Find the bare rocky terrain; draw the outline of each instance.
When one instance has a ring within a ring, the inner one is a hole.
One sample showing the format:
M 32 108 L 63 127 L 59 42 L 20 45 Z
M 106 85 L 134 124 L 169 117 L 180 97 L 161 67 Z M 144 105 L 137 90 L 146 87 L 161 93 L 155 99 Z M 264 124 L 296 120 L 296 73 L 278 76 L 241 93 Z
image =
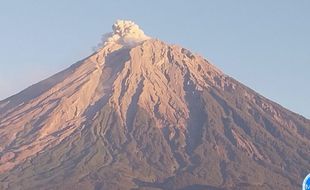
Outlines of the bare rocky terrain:
M 119 21 L 113 26 L 113 32 L 106 35 L 107 39 L 95 53 L 57 74 L 28 88 L 20 93 L 0 102 L 0 189 L 24 190 L 45 189 L 73 190 L 78 189 L 103 190 L 110 189 L 195 190 L 264 189 L 299 190 L 303 180 L 310 168 L 310 121 L 265 98 L 222 72 L 204 58 L 176 45 L 169 45 L 159 40 L 149 38 L 133 22 Z

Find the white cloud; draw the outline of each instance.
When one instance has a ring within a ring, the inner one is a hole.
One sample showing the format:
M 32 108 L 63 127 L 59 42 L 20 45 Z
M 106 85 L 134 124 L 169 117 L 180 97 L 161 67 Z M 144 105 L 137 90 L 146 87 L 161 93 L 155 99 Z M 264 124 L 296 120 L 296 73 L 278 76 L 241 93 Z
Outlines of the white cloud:
M 117 20 L 115 24 L 113 24 L 112 28 L 113 32 L 107 33 L 102 36 L 102 41 L 98 46 L 96 49 L 100 48 L 108 44 L 115 43 L 125 46 L 133 46 L 151 38 L 144 34 L 143 30 L 140 29 L 139 26 L 132 21 L 124 20 Z

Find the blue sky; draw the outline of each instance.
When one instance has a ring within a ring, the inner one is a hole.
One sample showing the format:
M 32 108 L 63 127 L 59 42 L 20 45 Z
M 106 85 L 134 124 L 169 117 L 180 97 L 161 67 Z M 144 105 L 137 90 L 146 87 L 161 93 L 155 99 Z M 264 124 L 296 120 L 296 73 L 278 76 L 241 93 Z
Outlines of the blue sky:
M 257 1 L 235 0 L 216 0 L 212 1 L 204 0 L 187 1 L 177 0 L 161 0 L 153 1 L 133 0 L 129 1 L 123 0 L 106 1 L 102 0 L 55 0 L 51 1 L 31 0 L 11 0 L 0 2 L 0 99 L 3 99 L 67 67 L 90 54 L 93 48 L 100 40 L 102 34 L 111 31 L 111 25 L 118 19 L 129 19 L 135 21 L 148 35 L 165 41 L 169 43 L 181 45 L 205 57 L 228 74 L 265 96 L 292 110 L 310 118 L 310 85 L 310 1 L 306 0 L 263 0 Z

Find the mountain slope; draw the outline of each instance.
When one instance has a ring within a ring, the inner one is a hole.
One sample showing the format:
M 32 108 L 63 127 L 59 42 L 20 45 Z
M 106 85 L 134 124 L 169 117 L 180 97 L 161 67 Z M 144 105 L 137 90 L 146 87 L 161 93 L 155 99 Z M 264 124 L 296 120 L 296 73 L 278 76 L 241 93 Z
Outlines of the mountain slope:
M 256 93 L 223 73 L 203 58 L 179 46 L 168 45 L 163 42 L 148 38 L 133 22 L 120 21 L 113 26 L 114 32 L 107 36 L 107 41 L 97 52 L 60 73 L 35 85 L 12 97 L 0 102 L 0 181 L 3 189 L 185 189 L 300 189 L 302 180 L 310 166 L 310 121 L 288 110 Z

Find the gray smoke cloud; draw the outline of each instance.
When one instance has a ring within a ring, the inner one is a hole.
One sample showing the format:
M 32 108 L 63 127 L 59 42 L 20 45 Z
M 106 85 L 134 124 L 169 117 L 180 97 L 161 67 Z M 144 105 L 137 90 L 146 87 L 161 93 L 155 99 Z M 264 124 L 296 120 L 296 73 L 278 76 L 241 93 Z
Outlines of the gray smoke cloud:
M 151 38 L 146 35 L 145 35 L 143 30 L 141 30 L 139 26 L 132 21 L 126 20 L 117 20 L 112 26 L 112 32 L 104 34 L 101 39 L 101 43 L 100 43 L 93 49 L 96 51 L 101 48 L 107 45 L 108 44 L 114 44 L 112 43 L 119 44 L 125 46 L 134 46 L 148 39 L 150 39 Z

